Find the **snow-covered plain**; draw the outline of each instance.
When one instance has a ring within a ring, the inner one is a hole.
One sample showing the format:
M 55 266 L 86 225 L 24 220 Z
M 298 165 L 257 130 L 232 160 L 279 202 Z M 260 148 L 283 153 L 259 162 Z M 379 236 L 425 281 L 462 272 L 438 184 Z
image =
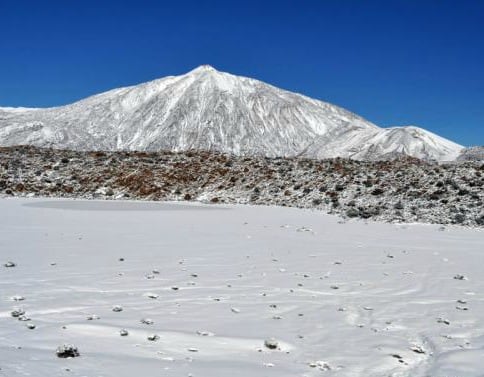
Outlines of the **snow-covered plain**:
M 421 376 L 444 377 L 484 376 L 484 235 L 481 230 L 429 225 L 349 222 L 314 211 L 276 207 L 218 206 L 130 202 L 2 199 L 0 207 L 0 376 L 9 376 L 220 376 Z M 56 358 L 56 347 L 69 342 L 79 347 L 80 357 L 69 359 Z M 24 310 L 31 321 L 19 321 L 10 314 L 16 308 Z M 272 337 L 279 343 L 279 349 L 270 350 L 263 343 Z M 16 263 L 16 267 L 4 267 L 8 260 Z M 153 333 L 160 337 L 154 341 L 146 340 Z M 120 336 L 120 329 L 127 329 L 129 336 Z M 13 296 L 23 296 L 26 300 L 14 301 Z M 151 318 L 151 325 L 139 322 Z M 111 310 L 118 304 L 123 311 Z

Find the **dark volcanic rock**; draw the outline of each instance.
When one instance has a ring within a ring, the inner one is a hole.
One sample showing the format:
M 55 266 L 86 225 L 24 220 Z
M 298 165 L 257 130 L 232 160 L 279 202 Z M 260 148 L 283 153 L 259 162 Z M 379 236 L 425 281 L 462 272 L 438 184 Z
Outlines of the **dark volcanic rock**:
M 63 345 L 58 347 L 56 351 L 56 353 L 57 357 L 62 358 L 72 358 L 80 356 L 80 354 L 78 350 L 78 348 L 73 345 L 69 344 L 65 344 Z
M 87 152 L 45 149 L 23 146 L 0 148 L 0 196 L 34 196 L 116 200 L 128 198 L 142 200 L 197 200 L 209 203 L 233 203 L 311 208 L 349 217 L 386 221 L 455 224 L 470 226 L 484 226 L 484 215 L 482 211 L 484 200 L 484 162 L 475 161 L 444 164 L 431 163 L 409 158 L 369 162 L 341 159 L 315 160 L 292 158 L 239 157 L 204 151 L 172 152 Z

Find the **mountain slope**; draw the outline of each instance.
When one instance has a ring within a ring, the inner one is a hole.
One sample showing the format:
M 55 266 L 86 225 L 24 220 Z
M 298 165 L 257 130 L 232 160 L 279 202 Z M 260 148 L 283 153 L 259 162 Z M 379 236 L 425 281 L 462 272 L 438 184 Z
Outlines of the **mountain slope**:
M 397 152 L 403 152 L 413 156 L 439 160 L 454 159 L 463 147 L 416 128 L 400 128 L 393 131 L 382 129 L 360 117 L 339 107 L 280 89 L 250 78 L 240 77 L 217 71 L 209 66 L 202 66 L 184 75 L 167 77 L 140 85 L 112 90 L 66 106 L 44 109 L 22 109 L 0 108 L 0 144 L 4 146 L 22 144 L 82 150 L 138 150 L 153 151 L 162 149 L 176 151 L 191 149 L 214 150 L 241 155 L 290 156 L 301 155 L 318 158 L 339 156 L 360 159 L 372 159 L 385 158 Z M 416 132 L 421 135 L 414 138 Z
M 463 149 L 457 159 L 459 161 L 484 161 L 484 146 L 473 146 L 475 147 L 471 147 Z

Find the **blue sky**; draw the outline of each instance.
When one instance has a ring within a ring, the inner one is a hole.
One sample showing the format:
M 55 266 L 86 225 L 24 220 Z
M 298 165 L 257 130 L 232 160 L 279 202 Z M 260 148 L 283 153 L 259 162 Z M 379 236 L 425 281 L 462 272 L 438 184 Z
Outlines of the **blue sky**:
M 41 1 L 1 0 L 0 5 L 0 106 L 20 106 L 41 107 L 65 104 L 112 88 L 134 84 L 169 75 L 184 73 L 201 64 L 209 64 L 220 70 L 256 78 L 282 88 L 298 92 L 342 106 L 382 126 L 415 124 L 465 145 L 484 145 L 484 1 L 410 0 L 378 0 L 210 1 L 89 0 L 77 1 Z

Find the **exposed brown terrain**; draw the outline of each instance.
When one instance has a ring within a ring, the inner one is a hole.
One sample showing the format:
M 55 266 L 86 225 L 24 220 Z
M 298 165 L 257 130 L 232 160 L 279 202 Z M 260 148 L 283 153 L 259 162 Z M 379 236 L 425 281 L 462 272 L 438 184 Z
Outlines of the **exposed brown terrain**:
M 410 158 L 403 158 L 392 161 L 366 162 L 343 159 L 316 160 L 297 158 L 239 157 L 210 152 L 192 151 L 179 153 L 165 152 L 82 152 L 21 146 L 0 148 L 0 195 L 81 198 L 155 200 L 183 200 L 213 203 L 238 203 L 313 208 L 352 218 L 371 218 L 376 220 L 406 222 L 419 222 L 484 226 L 484 162 L 467 162 L 455 164 L 433 164 Z

